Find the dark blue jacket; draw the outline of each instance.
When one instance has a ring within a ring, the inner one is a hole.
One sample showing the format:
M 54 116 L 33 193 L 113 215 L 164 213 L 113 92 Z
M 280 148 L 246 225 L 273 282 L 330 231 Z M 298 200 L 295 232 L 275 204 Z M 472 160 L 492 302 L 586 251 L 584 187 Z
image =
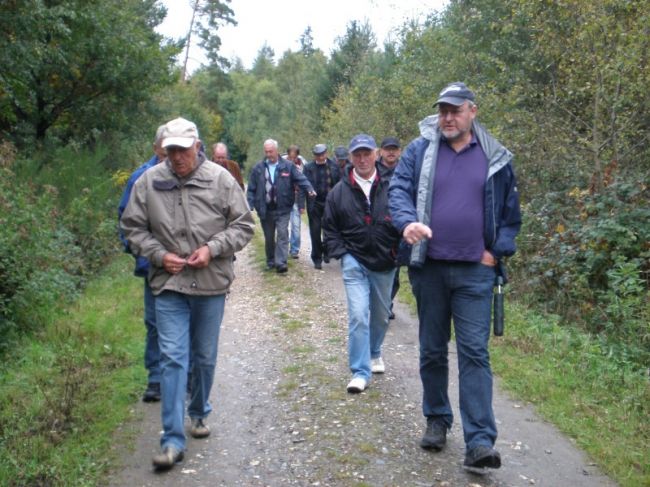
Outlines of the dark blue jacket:
M 420 121 L 421 136 L 412 141 L 402 154 L 391 180 L 389 192 L 389 205 L 393 223 L 401 235 L 407 225 L 417 221 L 426 225 L 430 224 L 433 181 L 441 132 L 438 127 L 437 114 Z M 521 221 L 518 192 L 512 162 L 513 155 L 494 138 L 475 120 L 472 129 L 488 160 L 488 171 L 484 194 L 484 240 L 486 248 L 499 262 L 502 257 L 514 254 L 516 249 L 515 238 L 520 229 Z M 400 250 L 400 260 L 411 266 L 420 267 L 425 261 L 428 244 L 428 240 L 424 239 L 412 246 L 407 246 L 404 241 Z
M 305 193 L 309 193 L 313 192 L 313 188 L 305 176 L 296 167 L 293 163 L 280 157 L 276 169 L 275 176 L 276 198 L 276 209 L 278 213 L 288 213 L 292 210 L 295 200 L 295 184 Z M 266 218 L 267 209 L 266 200 L 266 163 L 264 160 L 257 163 L 252 169 L 249 178 L 247 193 L 247 198 L 250 209 L 255 209 L 261 219 Z
M 143 164 L 134 171 L 129 178 L 118 206 L 118 220 L 121 219 L 123 213 L 129 200 L 130 195 L 135 181 L 148 169 L 154 166 L 159 162 L 159 158 L 155 154 L 151 159 Z M 149 269 L 149 262 L 146 258 L 138 256 L 135 263 L 134 275 L 141 277 L 147 277 Z M 119 236 L 124 248 L 125 252 L 131 253 L 129 246 L 120 227 L 119 232 Z

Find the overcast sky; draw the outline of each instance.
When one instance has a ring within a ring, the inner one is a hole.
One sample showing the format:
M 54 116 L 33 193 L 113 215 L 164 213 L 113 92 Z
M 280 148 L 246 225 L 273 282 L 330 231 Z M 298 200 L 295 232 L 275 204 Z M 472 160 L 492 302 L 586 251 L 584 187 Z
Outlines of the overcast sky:
M 220 54 L 228 59 L 239 57 L 249 69 L 260 48 L 265 42 L 274 50 L 277 61 L 287 49 L 297 51 L 300 47 L 299 40 L 306 27 L 311 25 L 314 47 L 322 49 L 328 56 L 335 43 L 336 38 L 344 35 L 349 21 L 354 20 L 363 21 L 368 20 L 376 36 L 379 46 L 391 35 L 391 31 L 413 18 L 424 19 L 430 12 L 442 10 L 448 0 L 329 0 L 325 1 L 299 0 L 233 0 L 230 5 L 234 12 L 238 26 L 222 27 L 218 32 L 222 42 Z M 191 19 L 191 6 L 195 0 L 161 0 L 168 10 L 167 18 L 157 30 L 168 37 L 179 38 L 185 36 Z M 190 72 L 205 61 L 198 50 L 190 50 Z

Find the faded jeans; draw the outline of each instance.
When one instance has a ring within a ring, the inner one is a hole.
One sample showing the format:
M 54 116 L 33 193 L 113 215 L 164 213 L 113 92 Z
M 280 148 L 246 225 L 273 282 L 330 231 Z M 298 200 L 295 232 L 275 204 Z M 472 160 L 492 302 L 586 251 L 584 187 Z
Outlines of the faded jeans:
M 162 448 L 172 446 L 181 450 L 185 450 L 184 411 L 190 349 L 192 354 L 192 393 L 188 407 L 188 415 L 192 418 L 205 418 L 212 410 L 209 400 L 217 359 L 219 333 L 224 311 L 225 295 L 203 296 L 187 295 L 172 291 L 163 291 L 156 299 L 156 315 L 161 355 L 162 380 L 161 385 L 161 410 L 163 433 L 160 442 Z
M 370 359 L 381 357 L 381 349 L 388 326 L 391 299 L 390 295 L 393 282 L 395 269 L 387 271 L 371 271 L 359 262 L 349 253 L 345 253 L 341 259 L 342 273 L 347 297 L 349 334 L 348 339 L 349 365 L 353 376 L 362 378 L 368 382 L 371 377 Z
M 420 373 L 423 386 L 423 415 L 436 418 L 451 427 L 453 416 L 448 394 L 448 346 L 451 336 L 451 320 L 453 316 L 457 350 L 459 375 L 459 406 L 467 451 L 479 445 L 493 446 L 497 436 L 496 426 L 492 406 L 492 395 L 493 379 L 489 361 L 488 342 L 490 334 L 491 307 L 496 268 L 473 262 L 452 262 L 427 259 L 422 268 L 409 268 L 409 277 L 418 307 L 420 347 Z
M 290 235 L 290 251 L 289 249 L 291 255 L 296 255 L 299 253 L 301 244 L 301 214 L 297 203 L 295 203 L 292 209 L 290 216 L 290 226 L 291 230 Z

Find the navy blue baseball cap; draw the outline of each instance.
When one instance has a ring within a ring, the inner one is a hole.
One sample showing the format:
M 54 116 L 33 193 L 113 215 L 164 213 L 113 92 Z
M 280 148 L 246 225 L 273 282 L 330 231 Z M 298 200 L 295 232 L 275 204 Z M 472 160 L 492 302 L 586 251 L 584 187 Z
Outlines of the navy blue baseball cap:
M 434 106 L 442 103 L 457 106 L 463 105 L 467 101 L 475 102 L 475 95 L 463 82 L 453 82 L 445 87 L 440 93 L 438 99 L 434 104 Z
M 326 144 L 317 144 L 313 147 L 312 152 L 314 155 L 318 155 L 323 153 L 327 151 L 327 147 Z
M 349 154 L 347 148 L 343 146 L 337 146 L 334 151 L 335 157 L 338 159 L 343 159 L 347 158 Z
M 373 150 L 377 148 L 374 138 L 369 135 L 365 134 L 358 134 L 351 139 L 350 143 L 348 148 L 350 153 L 363 148 Z

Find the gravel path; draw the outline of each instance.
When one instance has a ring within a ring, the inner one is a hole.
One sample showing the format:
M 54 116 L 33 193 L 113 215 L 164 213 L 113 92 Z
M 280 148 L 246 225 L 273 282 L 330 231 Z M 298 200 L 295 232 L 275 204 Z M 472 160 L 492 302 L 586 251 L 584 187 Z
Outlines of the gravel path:
M 159 405 L 139 403 L 133 407 L 141 421 L 124 427 L 132 429 L 133 447 L 123 459 L 123 468 L 106 481 L 111 486 L 423 486 L 539 486 L 568 487 L 617 485 L 599 471 L 571 442 L 537 416 L 529 405 L 510 399 L 496 387 L 494 407 L 500 434 L 496 447 L 501 451 L 503 467 L 480 477 L 462 470 L 464 448 L 458 413 L 445 450 L 437 454 L 420 449 L 418 443 L 425 423 L 421 411 L 421 388 L 418 370 L 417 322 L 405 307 L 396 304 L 396 320 L 392 321 L 383 347 L 387 373 L 375 377 L 366 391 L 358 396 L 345 393 L 350 374 L 347 367 L 347 320 L 344 291 L 338 261 L 324 265 L 322 271 L 313 270 L 309 256 L 309 237 L 303 224 L 303 246 L 299 260 L 291 261 L 288 275 L 265 272 L 252 244 L 239 254 L 236 263 L 236 279 L 228 299 L 220 339 L 217 371 L 211 399 L 215 411 L 207 420 L 213 435 L 201 441 L 189 438 L 185 460 L 167 473 L 153 472 L 150 458 L 157 452 L 160 429 Z M 450 350 L 450 394 L 453 405 L 458 406 L 455 347 Z

